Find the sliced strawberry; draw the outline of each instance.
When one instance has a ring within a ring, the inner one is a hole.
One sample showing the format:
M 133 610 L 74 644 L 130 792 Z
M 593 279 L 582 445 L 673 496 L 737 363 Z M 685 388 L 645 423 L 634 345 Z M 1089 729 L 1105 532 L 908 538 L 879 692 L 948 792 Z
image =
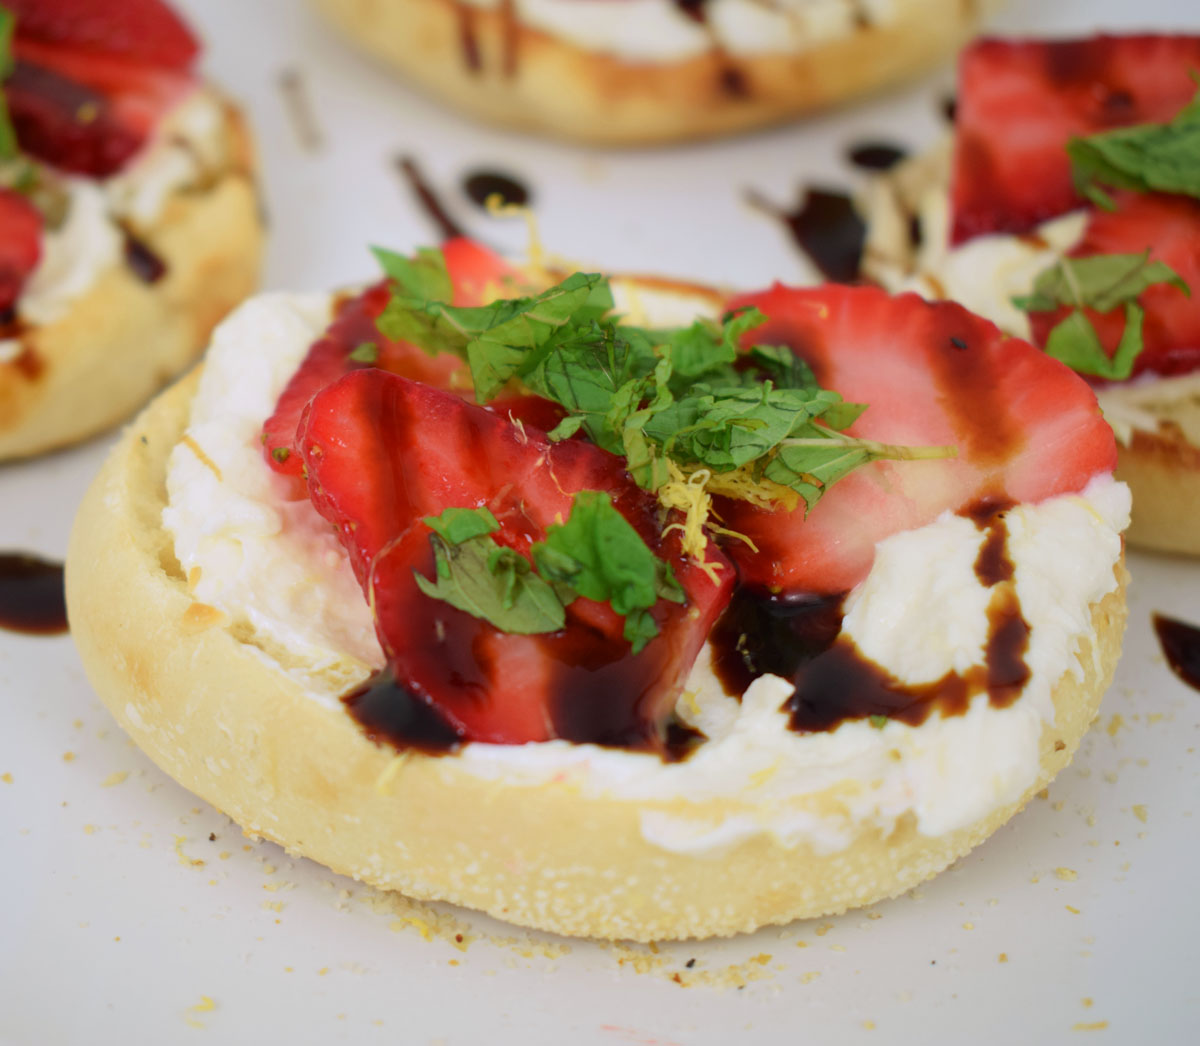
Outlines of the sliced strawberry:
M 338 303 L 333 324 L 313 346 L 282 394 L 273 415 L 264 424 L 264 444 L 269 463 L 276 471 L 301 479 L 301 462 L 296 450 L 296 431 L 303 409 L 316 393 L 345 373 L 371 366 L 439 388 L 471 395 L 469 371 L 463 361 L 450 353 L 433 356 L 412 344 L 385 339 L 375 325 L 391 297 L 389 281 L 379 282 L 361 295 Z M 460 238 L 446 242 L 442 248 L 453 289 L 452 305 L 461 306 L 480 305 L 500 294 L 519 292 L 520 272 L 494 252 L 469 240 Z M 560 419 L 544 406 L 545 401 L 527 397 L 503 403 L 503 410 L 536 427 L 552 417 L 551 428 Z M 373 344 L 379 352 L 373 363 L 349 358 L 363 344 Z M 299 484 L 294 489 L 294 498 L 307 497 L 305 489 Z
M 958 447 L 957 458 L 906 462 L 878 461 L 856 470 L 826 492 L 806 520 L 803 510 L 767 512 L 736 501 L 719 506 L 726 526 L 753 539 L 758 551 L 734 541 L 728 547 L 746 582 L 775 591 L 829 593 L 849 589 L 866 575 L 873 560 L 875 543 L 893 533 L 927 524 L 946 510 L 958 511 L 986 498 L 1028 503 L 1083 488 L 1091 477 L 1115 467 L 1115 443 L 1089 387 L 1062 364 L 951 302 L 928 302 L 912 294 L 892 298 L 877 288 L 829 286 L 794 290 L 778 285 L 769 291 L 736 299 L 729 307 L 757 306 L 769 319 L 747 339 L 758 344 L 787 345 L 811 365 L 820 384 L 869 407 L 849 431 L 852 435 L 892 444 Z
M 184 22 L 160 0 L 5 0 L 5 5 L 16 17 L 17 40 L 35 41 L 57 47 L 67 47 L 96 54 L 110 55 L 124 60 L 177 69 L 187 68 L 199 53 L 198 42 Z
M 38 158 L 66 170 L 101 178 L 117 172 L 141 147 L 167 112 L 182 100 L 195 83 L 188 74 L 35 43 L 18 43 L 16 68 L 4 87 L 20 146 Z
M 14 307 L 24 283 L 39 261 L 41 250 L 42 215 L 23 195 L 11 190 L 0 188 L 0 313 L 6 313 Z
M 733 584 L 733 568 L 714 550 L 721 581 L 716 583 L 682 556 L 677 532 L 661 533 L 656 500 L 633 485 L 620 459 L 580 440 L 558 443 L 445 392 L 373 369 L 345 375 L 313 399 L 300 426 L 300 444 L 314 506 L 337 527 L 376 613 L 377 630 L 397 681 L 411 694 L 439 709 L 462 738 L 512 744 L 557 737 L 611 744 L 657 744 L 661 725 Z M 603 490 L 659 556 L 671 564 L 688 597 L 687 606 L 660 601 L 652 612 L 661 631 L 635 658 L 622 634 L 623 621 L 607 606 L 580 599 L 569 606 L 566 628 L 546 635 L 513 636 L 421 592 L 412 571 L 433 578 L 433 558 L 423 517 L 452 506 L 489 508 L 502 526 L 495 539 L 525 555 L 550 525 L 570 516 L 572 495 L 581 490 Z
M 1200 36 L 1100 36 L 1082 40 L 1050 41 L 981 40 L 965 50 L 960 61 L 952 183 L 953 243 L 991 232 L 1021 233 L 1078 205 L 1065 148 L 1069 139 L 1121 126 L 1170 120 L 1194 95 L 1197 87 L 1191 76 L 1200 69 Z
M 1145 312 L 1142 334 L 1144 349 L 1134 363 L 1134 375 L 1149 371 L 1161 375 L 1186 374 L 1200 367 L 1200 201 L 1183 196 L 1126 192 L 1114 194 L 1117 211 L 1093 210 L 1082 240 L 1069 252 L 1072 257 L 1115 254 L 1136 254 L 1149 249 L 1151 258 L 1165 262 L 1182 278 L 1192 292 L 1190 297 L 1172 285 L 1150 286 L 1138 299 Z M 1110 357 L 1115 351 L 1125 327 L 1123 307 L 1104 314 L 1085 309 Z M 1051 330 L 1070 311 L 1066 308 L 1051 312 L 1030 314 L 1035 342 L 1044 345 Z

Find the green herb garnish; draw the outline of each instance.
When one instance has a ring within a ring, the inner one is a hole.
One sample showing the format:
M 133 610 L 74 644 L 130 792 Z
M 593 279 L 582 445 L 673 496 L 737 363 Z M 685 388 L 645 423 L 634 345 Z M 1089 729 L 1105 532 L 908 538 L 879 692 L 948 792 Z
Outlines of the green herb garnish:
M 1074 184 L 1080 195 L 1107 210 L 1115 210 L 1114 201 L 1102 187 L 1150 192 L 1155 191 L 1200 197 L 1200 96 L 1199 92 L 1171 121 L 1164 124 L 1146 124 L 1120 128 L 1087 137 L 1070 139 L 1066 148 L 1071 161 Z
M 411 263 L 396 264 L 393 256 L 381 255 L 390 272 L 397 273 L 393 296 L 377 324 L 386 337 L 410 341 L 431 353 L 452 352 L 469 362 L 478 403 L 487 403 L 505 389 L 531 392 L 561 405 L 569 415 L 549 436 L 558 441 L 582 431 L 598 446 L 624 457 L 636 483 L 655 493 L 702 470 L 720 492 L 761 503 L 814 504 L 828 486 L 854 467 L 879 458 L 951 457 L 954 448 L 899 448 L 857 439 L 841 433 L 865 408 L 818 386 L 809 368 L 786 347 L 760 346 L 741 354 L 740 338 L 765 320 L 755 309 L 670 331 L 626 325 L 611 315 L 613 300 L 607 281 L 599 275 L 576 273 L 540 294 L 469 308 L 454 307 L 416 291 L 450 284 L 430 268 L 414 276 Z M 417 257 L 421 266 L 431 266 L 440 256 L 425 250 Z
M 657 558 L 604 492 L 583 491 L 576 495 L 568 522 L 548 527 L 546 541 L 532 545 L 533 564 L 514 550 L 500 545 L 490 536 L 501 526 L 488 509 L 449 508 L 438 517 L 426 517 L 436 561 L 436 581 L 413 572 L 419 588 L 427 595 L 450 604 L 511 634 L 539 634 L 557 631 L 565 626 L 565 608 L 579 596 L 608 603 L 625 619 L 624 634 L 636 655 L 659 630 L 649 611 L 661 597 L 680 604 L 686 599 L 668 564 Z
M 0 84 L 10 76 L 14 67 L 11 50 L 11 45 L 15 24 L 15 15 L 0 5 Z M 0 89 L 0 161 L 12 160 L 18 156 L 18 148 L 16 136 L 9 113 L 5 94 Z
M 1136 302 L 1139 295 L 1152 285 L 1171 284 L 1190 297 L 1190 288 L 1171 267 L 1160 261 L 1150 261 L 1149 249 L 1139 254 L 1100 255 L 1081 258 L 1063 258 L 1037 276 L 1031 295 L 1014 297 L 1013 303 L 1028 312 L 1049 311 L 1064 305 L 1073 307 L 1073 311 L 1051 330 L 1044 351 L 1078 372 L 1111 380 L 1124 380 L 1131 375 L 1134 362 L 1143 349 L 1142 330 L 1145 310 Z M 1105 352 L 1094 326 L 1082 311 L 1085 306 L 1104 313 L 1123 306 L 1126 323 L 1119 344 L 1111 359 Z
M 353 361 L 362 363 L 373 364 L 377 362 L 379 354 L 379 348 L 377 344 L 373 342 L 367 341 L 359 344 L 349 353 L 347 358 Z

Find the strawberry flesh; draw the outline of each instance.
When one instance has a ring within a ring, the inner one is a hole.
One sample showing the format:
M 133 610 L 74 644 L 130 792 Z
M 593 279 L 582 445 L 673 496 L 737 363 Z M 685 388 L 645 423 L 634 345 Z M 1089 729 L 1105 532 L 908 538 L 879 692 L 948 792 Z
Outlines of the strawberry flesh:
M 34 41 L 171 69 L 186 69 L 198 55 L 198 42 L 186 25 L 171 9 L 159 0 L 5 0 L 5 5 L 16 17 L 18 39 Z
M 359 296 L 337 303 L 334 322 L 313 346 L 280 397 L 273 415 L 264 423 L 263 440 L 268 463 L 275 471 L 294 477 L 293 499 L 307 496 L 301 480 L 301 458 L 297 452 L 296 431 L 303 410 L 314 395 L 342 375 L 371 366 L 463 396 L 473 396 L 468 368 L 460 358 L 448 353 L 432 355 L 408 343 L 384 338 L 375 325 L 391 297 L 389 281 L 381 281 Z M 442 250 L 453 289 L 451 304 L 458 306 L 477 306 L 519 283 L 519 271 L 487 248 L 461 237 L 444 243 Z M 488 408 L 541 429 L 551 429 L 562 417 L 561 409 L 535 396 L 514 396 L 495 401 Z M 372 364 L 349 358 L 365 342 L 376 346 L 379 354 Z
M 461 739 L 515 744 L 556 738 L 654 749 L 662 745 L 662 728 L 694 660 L 733 586 L 733 570 L 715 549 L 709 557 L 720 569 L 717 583 L 682 555 L 677 531 L 663 534 L 656 500 L 632 483 L 621 459 L 582 441 L 550 442 L 541 434 L 440 390 L 373 368 L 346 374 L 313 398 L 301 422 L 298 441 L 313 505 L 336 526 L 375 613 L 377 630 L 395 680 L 407 694 L 437 709 Z M 495 539 L 528 557 L 530 544 L 544 538 L 548 526 L 569 517 L 572 495 L 581 490 L 604 490 L 658 556 L 671 564 L 688 597 L 686 606 L 662 601 L 651 611 L 661 632 L 635 657 L 622 634 L 623 620 L 607 606 L 580 598 L 569 606 L 564 629 L 545 635 L 512 635 L 422 593 L 412 572 L 433 578 L 433 554 L 422 518 L 450 507 L 488 507 L 502 526 Z
M 1200 68 L 1200 37 L 1144 35 L 1116 37 L 1102 35 L 1083 40 L 1045 41 L 981 40 L 965 50 L 960 60 L 951 194 L 953 244 L 987 233 L 1023 233 L 1082 204 L 1073 186 L 1065 147 L 1069 139 L 1123 126 L 1170 120 L 1197 92 L 1193 73 Z
M 1144 349 L 1134 362 L 1133 376 L 1148 372 L 1164 376 L 1185 374 L 1200 368 L 1200 201 L 1187 196 L 1123 192 L 1113 194 L 1117 207 L 1116 211 L 1092 210 L 1082 240 L 1068 253 L 1072 257 L 1150 252 L 1150 257 L 1168 264 L 1190 288 L 1190 297 L 1174 286 L 1162 284 L 1147 288 L 1137 299 L 1145 311 L 1142 333 Z M 1092 309 L 1084 309 L 1109 356 L 1115 352 L 1125 326 L 1125 310 L 1120 307 L 1102 315 Z M 1055 311 L 1030 314 L 1035 343 L 1044 345 L 1051 331 L 1070 311 L 1065 307 Z
M 3 86 L 20 147 L 35 157 L 61 169 L 98 178 L 116 174 L 138 152 L 167 112 L 181 101 L 195 83 L 188 69 L 196 51 L 196 42 L 173 14 L 161 7 L 162 19 L 151 14 L 161 6 L 147 2 L 104 4 L 57 1 L 16 5 L 17 25 L 13 49 L 16 68 Z
M 22 195 L 12 190 L 0 189 L 0 316 L 11 312 L 27 279 L 38 263 L 41 251 L 42 218 L 39 211 Z
M 818 381 L 850 401 L 870 405 L 848 433 L 888 444 L 958 447 L 958 457 L 923 461 L 878 461 L 857 469 L 829 489 L 806 518 L 802 506 L 792 512 L 759 510 L 743 502 L 723 501 L 718 508 L 725 526 L 751 537 L 758 551 L 734 540 L 726 550 L 738 565 L 743 582 L 781 594 L 845 592 L 865 577 L 873 561 L 875 544 L 891 534 L 928 524 L 945 511 L 962 511 L 984 500 L 1032 502 L 1083 489 L 1094 475 L 1113 471 L 1116 445 L 1090 388 L 1062 364 L 952 302 L 927 302 L 912 293 L 893 298 L 877 288 L 835 286 L 796 290 L 777 285 L 772 290 L 735 299 L 729 307 L 756 306 L 769 318 L 747 337 L 747 343 L 786 345 L 812 366 Z

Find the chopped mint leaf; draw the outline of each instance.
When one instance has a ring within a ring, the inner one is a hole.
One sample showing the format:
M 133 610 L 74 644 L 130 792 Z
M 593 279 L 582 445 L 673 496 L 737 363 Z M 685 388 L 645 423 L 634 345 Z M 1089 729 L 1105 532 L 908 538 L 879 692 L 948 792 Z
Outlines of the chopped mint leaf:
M 1051 330 L 1044 348 L 1047 354 L 1063 362 L 1077 372 L 1116 381 L 1127 379 L 1132 372 L 1134 362 L 1143 347 L 1142 334 L 1144 310 L 1134 302 L 1126 302 L 1125 307 L 1125 327 L 1114 355 L 1109 359 L 1092 323 L 1082 311 L 1075 310 Z
M 539 571 L 544 577 L 567 586 L 580 596 L 600 602 L 609 602 L 615 611 L 626 617 L 625 636 L 631 643 L 636 655 L 659 630 L 646 612 L 661 598 L 681 604 L 685 596 L 668 565 L 657 559 L 638 533 L 613 505 L 609 495 L 595 491 L 584 491 L 577 494 L 567 523 L 548 528 L 546 541 L 534 544 L 531 550 Z
M 564 407 L 568 416 L 549 434 L 555 441 L 582 433 L 600 448 L 624 457 L 631 476 L 644 489 L 657 492 L 682 471 L 720 473 L 747 470 L 727 489 L 778 501 L 780 484 L 800 494 L 811 508 L 826 487 L 855 466 L 880 457 L 946 456 L 947 450 L 915 455 L 882 445 L 831 448 L 823 443 L 828 432 L 849 427 L 866 407 L 844 402 L 836 393 L 820 389 L 809 367 L 786 346 L 753 346 L 744 353 L 740 344 L 765 319 L 757 309 L 728 314 L 721 322 L 704 319 L 680 329 L 650 329 L 623 324 L 611 314 L 613 300 L 607 281 L 598 275 L 576 273 L 538 295 L 462 309 L 412 295 L 400 285 L 377 322 L 385 336 L 415 343 L 431 353 L 450 352 L 468 361 L 478 403 L 486 403 L 512 384 Z M 777 460 L 783 447 L 796 439 L 821 442 L 821 447 L 789 450 L 784 461 Z M 773 483 L 765 493 L 759 484 L 765 473 Z M 383 252 L 380 260 L 400 268 Z
M 1164 124 L 1147 124 L 1120 128 L 1083 138 L 1072 138 L 1066 150 L 1072 162 L 1072 175 L 1078 193 L 1104 209 L 1114 209 L 1114 203 L 1103 187 L 1148 192 L 1156 191 L 1200 197 L 1200 90 L 1196 96 L 1170 121 Z
M 435 528 L 429 537 L 435 553 L 436 581 L 431 581 L 414 570 L 414 578 L 422 592 L 490 623 L 504 632 L 516 634 L 538 634 L 557 631 L 565 625 L 564 604 L 553 587 L 535 573 L 529 561 L 512 549 L 500 546 L 487 534 L 467 538 L 459 543 L 448 543 Z
M 0 7 L 0 84 L 12 73 L 14 65 L 12 57 L 11 45 L 15 22 L 14 15 L 4 7 Z M 15 132 L 9 114 L 5 95 L 0 90 L 0 160 L 10 160 L 16 158 L 19 151 Z
M 1075 306 L 1074 310 L 1054 327 L 1047 338 L 1045 351 L 1080 373 L 1112 380 L 1123 380 L 1129 377 L 1136 359 L 1143 349 L 1142 330 L 1144 311 L 1137 303 L 1138 296 L 1150 286 L 1169 284 L 1190 297 L 1190 288 L 1171 267 L 1160 261 L 1150 261 L 1148 249 L 1140 254 L 1099 255 L 1080 258 L 1063 258 L 1037 276 L 1032 295 L 1013 298 L 1014 305 L 1027 311 L 1050 311 L 1062 305 Z M 1093 324 L 1081 310 L 1085 307 L 1107 312 L 1124 305 L 1126 322 L 1117 350 L 1110 359 L 1105 352 Z
M 879 729 L 883 729 L 887 724 L 889 720 L 887 716 L 883 715 L 871 715 L 869 718 L 870 725 L 874 728 Z
M 1169 265 L 1157 260 L 1150 260 L 1150 249 L 1141 253 L 1100 255 L 1077 258 L 1062 258 L 1038 275 L 1031 295 L 1015 297 L 1013 303 L 1025 311 L 1050 311 L 1061 305 L 1084 306 L 1106 312 L 1135 299 L 1147 288 L 1160 284 L 1171 284 L 1190 297 L 1189 286 Z
M 414 574 L 421 591 L 487 621 L 506 633 L 533 634 L 556 631 L 565 625 L 565 608 L 579 596 L 608 603 L 626 619 L 624 633 L 636 655 L 659 630 L 649 611 L 661 598 L 680 603 L 686 598 L 668 565 L 655 557 L 632 525 L 614 508 L 609 494 L 586 490 L 576 495 L 568 522 L 548 528 L 546 541 L 532 545 L 533 564 L 511 548 L 499 545 L 490 535 L 501 527 L 489 509 L 449 508 L 438 516 L 425 517 L 435 554 L 436 581 Z
M 379 355 L 379 347 L 375 342 L 361 342 L 356 348 L 349 353 L 348 358 L 353 361 L 362 363 L 373 364 L 377 362 Z
M 457 545 L 474 538 L 490 534 L 501 528 L 493 514 L 486 508 L 471 509 L 456 507 L 451 507 L 443 511 L 440 516 L 425 517 L 424 522 L 448 544 Z
M 453 293 L 453 288 L 442 252 L 434 248 L 418 248 L 415 258 L 409 258 L 383 248 L 371 247 L 372 251 L 386 274 L 395 282 L 397 291 L 407 298 L 436 301 L 449 301 Z

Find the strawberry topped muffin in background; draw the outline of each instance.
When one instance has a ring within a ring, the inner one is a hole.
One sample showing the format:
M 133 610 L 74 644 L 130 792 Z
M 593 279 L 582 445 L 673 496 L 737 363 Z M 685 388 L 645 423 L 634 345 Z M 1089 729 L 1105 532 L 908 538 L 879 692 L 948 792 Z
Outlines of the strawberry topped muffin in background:
M 870 222 L 863 271 L 892 289 L 912 288 L 929 297 L 956 299 L 1014 333 L 1031 339 L 1091 381 L 1120 442 L 1120 470 L 1135 494 L 1130 540 L 1155 549 L 1200 555 L 1200 293 L 1200 37 L 1136 35 L 1053 41 L 982 40 L 962 55 L 953 141 L 875 181 L 861 202 Z
M 951 0 L 484 0 L 316 0 L 316 6 L 355 42 L 398 69 L 434 95 L 479 119 L 576 141 L 612 145 L 642 145 L 709 137 L 777 123 L 850 99 L 914 75 L 948 56 L 969 37 L 996 0 L 967 3 Z
M 6 0 L 0 7 L 0 424 L 0 459 L 29 455 L 79 440 L 118 422 L 200 352 L 215 322 L 256 286 L 262 238 L 249 138 L 237 110 L 194 71 L 201 47 L 192 32 L 161 0 Z

